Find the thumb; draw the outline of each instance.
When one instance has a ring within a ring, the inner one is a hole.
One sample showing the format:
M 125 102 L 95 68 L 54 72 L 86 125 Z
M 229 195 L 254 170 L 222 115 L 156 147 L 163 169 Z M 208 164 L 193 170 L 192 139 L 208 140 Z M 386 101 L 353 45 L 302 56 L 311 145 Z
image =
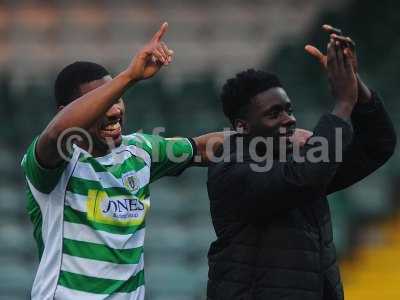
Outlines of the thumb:
M 159 30 L 155 33 L 151 41 L 159 42 L 162 38 L 167 30 L 168 26 L 168 23 L 166 22 L 164 22 L 161 26 Z
M 325 66 L 326 64 L 326 57 L 320 50 L 315 47 L 311 45 L 306 45 L 305 48 L 304 48 L 307 53 L 315 58 L 322 64 Z

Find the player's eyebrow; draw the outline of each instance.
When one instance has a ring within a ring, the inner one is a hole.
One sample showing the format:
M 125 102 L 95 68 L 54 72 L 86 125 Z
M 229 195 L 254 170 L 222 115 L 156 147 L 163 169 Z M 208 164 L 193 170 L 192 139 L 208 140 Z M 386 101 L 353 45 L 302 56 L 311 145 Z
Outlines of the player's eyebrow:
M 275 104 L 270 107 L 264 111 L 264 114 L 266 114 L 270 113 L 274 111 L 282 110 L 287 109 L 292 107 L 291 102 L 287 102 L 283 104 Z

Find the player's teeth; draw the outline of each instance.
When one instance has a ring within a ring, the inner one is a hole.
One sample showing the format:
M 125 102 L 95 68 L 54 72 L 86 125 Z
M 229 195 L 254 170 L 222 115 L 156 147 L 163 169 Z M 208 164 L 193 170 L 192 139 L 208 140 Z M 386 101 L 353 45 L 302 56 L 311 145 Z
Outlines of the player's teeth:
M 119 123 L 114 123 L 116 124 L 112 124 L 105 127 L 106 130 L 114 130 L 120 127 Z

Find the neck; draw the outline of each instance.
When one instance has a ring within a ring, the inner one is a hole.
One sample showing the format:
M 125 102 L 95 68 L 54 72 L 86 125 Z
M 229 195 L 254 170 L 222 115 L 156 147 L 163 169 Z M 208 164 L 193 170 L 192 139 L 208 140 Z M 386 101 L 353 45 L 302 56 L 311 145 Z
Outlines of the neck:
M 94 157 L 99 157 L 104 156 L 112 152 L 110 151 L 112 150 L 108 149 L 106 150 L 94 148 L 92 151 L 91 155 Z
M 95 142 L 90 145 L 86 142 L 79 142 L 81 143 L 76 143 L 79 147 L 90 153 L 93 157 L 99 157 L 104 156 L 112 152 L 109 146 L 108 145 L 100 144 Z

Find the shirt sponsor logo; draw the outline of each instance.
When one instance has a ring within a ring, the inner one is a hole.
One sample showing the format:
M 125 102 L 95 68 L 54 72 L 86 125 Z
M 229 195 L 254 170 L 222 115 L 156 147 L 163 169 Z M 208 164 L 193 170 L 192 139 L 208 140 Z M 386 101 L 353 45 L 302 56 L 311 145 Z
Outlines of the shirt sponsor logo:
M 108 201 L 102 201 L 102 212 L 103 214 L 111 216 L 115 218 L 120 218 L 122 219 L 132 217 L 137 217 L 139 212 L 144 210 L 144 205 L 136 198 L 132 199 L 126 199 L 116 200 L 108 199 Z
M 110 198 L 108 196 L 104 191 L 90 190 L 88 195 L 87 208 L 87 215 L 88 219 L 99 223 L 101 223 L 122 226 L 128 226 L 141 224 L 145 216 L 147 208 L 145 204 L 136 197 L 133 196 L 116 199 Z

